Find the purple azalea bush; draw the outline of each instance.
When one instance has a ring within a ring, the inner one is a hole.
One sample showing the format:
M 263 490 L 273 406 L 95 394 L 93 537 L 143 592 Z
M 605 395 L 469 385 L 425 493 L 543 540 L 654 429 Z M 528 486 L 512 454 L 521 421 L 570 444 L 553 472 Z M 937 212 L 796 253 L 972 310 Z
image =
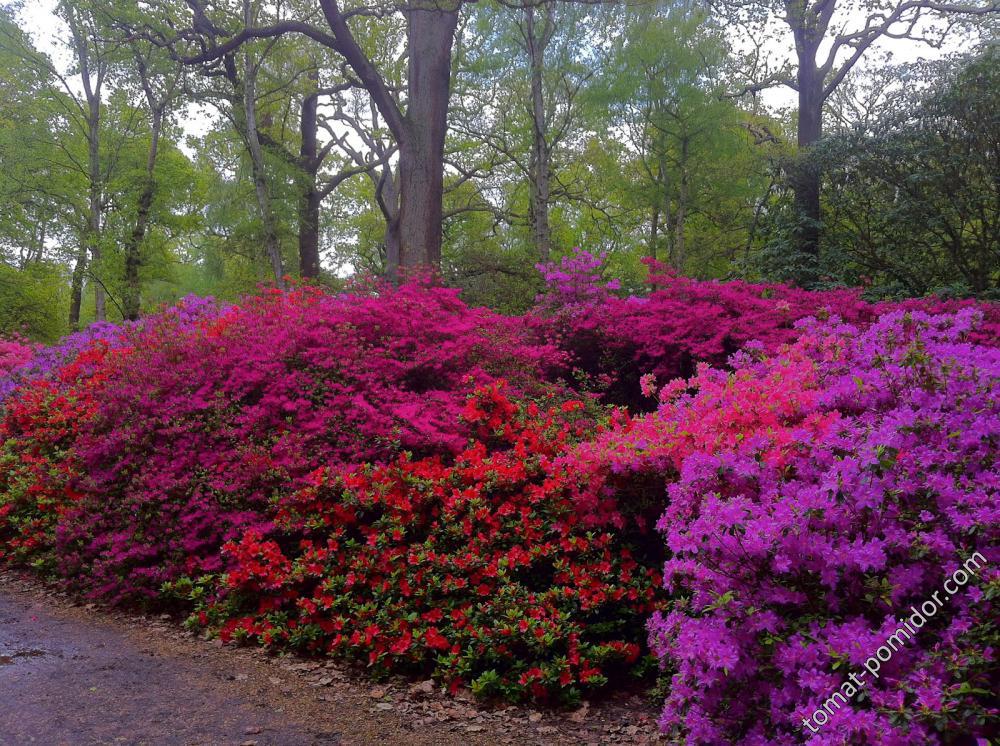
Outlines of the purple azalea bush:
M 666 733 L 684 743 L 815 744 L 871 743 L 902 744 L 940 743 L 996 731 L 997 629 L 991 601 L 1000 589 L 1000 473 L 997 462 L 1000 426 L 1000 351 L 967 341 L 979 314 L 970 309 L 947 316 L 894 310 L 864 330 L 841 323 L 805 322 L 797 347 L 814 359 L 821 380 L 815 410 L 839 413 L 839 423 L 822 437 L 801 437 L 785 462 L 762 459 L 760 445 L 752 439 L 715 453 L 694 453 L 683 462 L 659 525 L 671 556 L 665 567 L 665 586 L 676 597 L 672 611 L 657 614 L 650 623 L 650 643 L 672 678 L 660 725 Z M 861 668 L 914 608 L 941 590 L 943 581 L 973 556 L 984 558 L 977 582 L 950 598 L 850 701 L 810 720 L 852 670 Z M 750 373 L 762 363 L 743 361 Z

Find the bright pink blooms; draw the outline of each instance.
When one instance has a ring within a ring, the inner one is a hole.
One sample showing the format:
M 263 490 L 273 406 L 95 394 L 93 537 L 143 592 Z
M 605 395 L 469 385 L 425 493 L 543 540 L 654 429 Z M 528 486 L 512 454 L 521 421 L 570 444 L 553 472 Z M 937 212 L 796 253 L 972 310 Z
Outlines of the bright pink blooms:
M 895 306 L 890 303 L 874 305 L 864 302 L 857 291 L 848 289 L 812 292 L 775 284 L 766 285 L 743 282 L 698 281 L 675 274 L 650 260 L 650 294 L 620 297 L 612 293 L 617 284 L 601 279 L 601 258 L 582 252 L 546 269 L 549 286 L 531 317 L 547 331 L 554 343 L 569 354 L 579 376 L 609 401 L 640 409 L 648 403 L 640 394 L 639 377 L 652 373 L 661 381 L 694 375 L 698 362 L 725 365 L 729 356 L 751 341 L 767 352 L 775 352 L 798 337 L 796 322 L 806 318 L 835 318 L 862 326 Z M 987 316 L 974 335 L 975 341 L 996 346 L 1000 337 L 1000 305 L 973 302 L 914 299 L 901 305 L 905 309 L 940 313 L 975 307 Z
M 0 403 L 16 386 L 14 378 L 16 371 L 29 363 L 35 354 L 34 347 L 25 341 L 16 338 L 10 339 L 0 338 Z
M 0 376 L 5 376 L 10 374 L 14 369 L 27 363 L 34 355 L 33 347 L 29 343 L 16 339 L 7 340 L 0 338 Z

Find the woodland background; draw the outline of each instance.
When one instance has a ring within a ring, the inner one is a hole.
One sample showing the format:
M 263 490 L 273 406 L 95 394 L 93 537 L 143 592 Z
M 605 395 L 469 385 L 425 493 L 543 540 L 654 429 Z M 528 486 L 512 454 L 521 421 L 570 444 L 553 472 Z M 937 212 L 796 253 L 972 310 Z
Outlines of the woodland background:
M 632 291 L 642 285 L 642 257 L 654 257 L 688 277 L 789 281 L 803 287 L 862 286 L 871 299 L 937 294 L 995 299 L 1000 281 L 1000 98 L 995 3 L 720 0 L 716 3 L 457 2 L 431 5 L 237 2 L 75 0 L 54 5 L 53 28 L 39 28 L 36 4 L 6 4 L 0 13 L 0 332 L 50 341 L 93 320 L 133 318 L 192 293 L 232 301 L 262 283 L 283 285 L 288 277 L 336 287 L 352 273 L 397 277 L 400 268 L 430 267 L 470 303 L 521 313 L 543 286 L 536 265 L 582 247 L 605 256 L 606 270 Z M 895 63 L 883 42 L 902 40 L 934 59 Z M 785 87 L 786 99 L 766 98 L 774 87 Z

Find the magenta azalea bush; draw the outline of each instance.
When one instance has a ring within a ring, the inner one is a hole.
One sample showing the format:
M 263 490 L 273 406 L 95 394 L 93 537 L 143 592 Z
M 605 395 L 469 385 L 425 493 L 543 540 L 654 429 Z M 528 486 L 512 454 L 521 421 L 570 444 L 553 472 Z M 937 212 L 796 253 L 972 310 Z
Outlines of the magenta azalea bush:
M 0 562 L 29 566 L 95 599 L 184 610 L 195 627 L 229 641 L 292 648 L 359 662 L 373 672 L 430 675 L 483 696 L 565 703 L 649 670 L 658 661 L 665 695 L 661 726 L 673 743 L 960 743 L 996 737 L 998 548 L 1000 312 L 993 304 L 929 299 L 871 305 L 850 290 L 815 293 L 778 285 L 693 281 L 652 266 L 649 293 L 626 297 L 602 273 L 600 257 L 579 253 L 543 270 L 549 285 L 532 311 L 517 318 L 467 306 L 453 290 L 423 284 L 359 285 L 337 295 L 310 288 L 263 292 L 231 307 L 194 297 L 134 324 L 95 326 L 46 349 L 11 340 L 0 346 Z M 855 693 L 831 710 L 828 700 L 894 633 L 900 620 L 976 556 L 977 574 Z
M 29 343 L 15 338 L 8 340 L 0 339 L 0 376 L 5 376 L 9 374 L 14 370 L 26 364 L 34 355 L 33 347 Z
M 0 402 L 16 388 L 15 376 L 17 371 L 23 368 L 31 361 L 35 354 L 35 349 L 31 344 L 18 338 L 6 339 L 0 338 Z
M 875 308 L 861 300 L 855 291 L 808 292 L 781 285 L 764 285 L 741 282 L 698 281 L 673 274 L 655 262 L 649 262 L 651 293 L 623 298 L 614 294 L 617 284 L 600 279 L 600 259 L 586 253 L 564 259 L 561 264 L 545 270 L 549 291 L 539 299 L 538 313 L 555 342 L 570 355 L 576 368 L 587 375 L 594 388 L 604 392 L 609 401 L 641 407 L 644 399 L 639 395 L 639 377 L 650 373 L 663 380 L 693 375 L 698 362 L 724 365 L 730 355 L 752 340 L 772 352 L 797 337 L 796 322 L 803 318 L 836 316 L 851 321 L 868 322 L 878 314 Z
M 473 388 L 500 376 L 526 391 L 537 389 L 559 354 L 519 333 L 519 321 L 462 305 L 452 290 L 407 287 L 333 296 L 309 289 L 265 294 L 232 308 L 170 311 L 133 328 L 93 341 L 54 377 L 42 375 L 10 409 L 7 420 L 14 460 L 20 444 L 32 441 L 19 422 L 51 421 L 86 400 L 87 417 L 73 417 L 71 449 L 58 442 L 43 447 L 58 467 L 23 489 L 72 493 L 74 498 L 60 509 L 55 548 L 61 574 L 83 584 L 91 594 L 113 600 L 157 596 L 160 584 L 184 574 L 219 570 L 219 546 L 249 525 L 267 529 L 266 504 L 276 490 L 294 488 L 319 464 L 381 460 L 401 451 L 452 453 L 463 447 L 467 434 L 458 414 Z M 95 354 L 101 375 L 86 375 Z
M 640 376 L 651 374 L 662 380 L 694 375 L 698 362 L 724 366 L 730 355 L 752 342 L 771 353 L 798 338 L 797 322 L 807 318 L 827 319 L 835 317 L 852 324 L 867 325 L 883 313 L 898 309 L 948 313 L 970 308 L 982 311 L 984 318 L 972 333 L 974 341 L 995 346 L 1000 338 L 1000 306 L 972 301 L 913 299 L 900 304 L 884 303 L 873 305 L 864 301 L 857 290 L 807 291 L 784 285 L 742 282 L 699 281 L 677 275 L 656 262 L 648 259 L 650 293 L 621 297 L 615 294 L 617 281 L 602 279 L 600 257 L 580 251 L 554 264 L 541 267 L 548 286 L 530 317 L 546 331 L 553 343 L 568 354 L 577 374 L 609 401 L 642 409 L 649 400 L 640 395 Z

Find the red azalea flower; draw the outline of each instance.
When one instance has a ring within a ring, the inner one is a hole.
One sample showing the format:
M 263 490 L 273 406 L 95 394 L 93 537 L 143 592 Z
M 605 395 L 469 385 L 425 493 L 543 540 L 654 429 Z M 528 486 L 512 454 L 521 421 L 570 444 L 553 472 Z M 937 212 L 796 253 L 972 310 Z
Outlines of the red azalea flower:
M 449 648 L 449 641 L 440 633 L 436 627 L 430 627 L 425 631 L 424 638 L 425 643 L 430 649 L 443 650 Z

